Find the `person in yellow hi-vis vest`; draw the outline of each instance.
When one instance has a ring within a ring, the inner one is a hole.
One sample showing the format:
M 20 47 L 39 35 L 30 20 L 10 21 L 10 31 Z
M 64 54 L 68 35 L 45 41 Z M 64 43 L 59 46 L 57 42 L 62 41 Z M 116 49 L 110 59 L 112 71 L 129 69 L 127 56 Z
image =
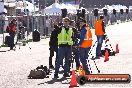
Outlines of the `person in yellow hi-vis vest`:
M 69 59 L 70 61 L 71 55 L 71 51 L 72 53 L 71 46 L 73 45 L 72 36 L 72 28 L 69 27 L 69 23 L 70 19 L 66 17 L 63 19 L 63 22 L 64 26 L 60 27 L 59 31 L 58 32 L 58 47 L 59 45 L 58 50 L 58 58 L 56 62 L 55 69 L 55 71 L 54 78 L 58 78 L 59 69 L 61 64 L 63 63 L 63 59 L 65 58 L 64 73 L 64 75 L 62 76 L 67 77 L 69 76 L 70 63 Z
M 80 22 L 81 30 L 80 40 L 78 44 L 79 48 L 80 46 L 79 50 L 80 60 L 83 66 L 85 73 L 86 74 L 90 74 L 90 73 L 87 62 L 88 57 L 88 53 L 91 48 L 92 44 L 92 34 L 90 29 L 86 23 L 86 20 L 82 18 L 80 18 Z

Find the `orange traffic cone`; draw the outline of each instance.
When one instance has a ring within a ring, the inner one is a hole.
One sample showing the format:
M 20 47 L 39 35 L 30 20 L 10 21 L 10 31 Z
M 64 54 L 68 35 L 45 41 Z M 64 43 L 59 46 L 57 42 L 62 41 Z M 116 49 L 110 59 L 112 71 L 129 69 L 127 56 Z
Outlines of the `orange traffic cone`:
M 105 53 L 105 58 L 104 62 L 109 61 L 109 54 L 107 49 Z
M 78 87 L 80 86 L 77 86 L 77 82 L 75 72 L 75 70 L 72 70 L 72 75 L 70 84 L 69 88 Z
M 119 53 L 118 43 L 117 45 L 116 43 L 116 54 Z

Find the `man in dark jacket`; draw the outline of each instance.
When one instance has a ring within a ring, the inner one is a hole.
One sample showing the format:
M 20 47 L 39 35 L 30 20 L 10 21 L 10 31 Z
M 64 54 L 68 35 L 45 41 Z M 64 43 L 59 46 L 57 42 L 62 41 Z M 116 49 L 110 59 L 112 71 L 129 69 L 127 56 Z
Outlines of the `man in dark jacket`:
M 58 37 L 57 39 L 58 34 L 57 30 L 60 28 L 56 25 L 54 25 L 54 30 L 52 31 L 49 43 L 50 49 L 49 47 L 50 52 L 49 63 L 49 68 L 54 68 L 54 66 L 52 64 L 52 57 L 54 56 L 54 52 L 56 52 L 56 60 L 58 57 Z

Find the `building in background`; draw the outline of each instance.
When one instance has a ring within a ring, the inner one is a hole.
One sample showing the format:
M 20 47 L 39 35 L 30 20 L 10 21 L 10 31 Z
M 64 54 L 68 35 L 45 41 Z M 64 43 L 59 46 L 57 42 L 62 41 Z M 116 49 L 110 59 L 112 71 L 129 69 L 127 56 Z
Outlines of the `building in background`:
M 14 15 L 15 15 L 15 9 L 16 3 L 15 5 L 16 0 L 4 0 L 4 6 L 6 7 L 7 11 L 7 15 L 11 15 L 9 16 Z

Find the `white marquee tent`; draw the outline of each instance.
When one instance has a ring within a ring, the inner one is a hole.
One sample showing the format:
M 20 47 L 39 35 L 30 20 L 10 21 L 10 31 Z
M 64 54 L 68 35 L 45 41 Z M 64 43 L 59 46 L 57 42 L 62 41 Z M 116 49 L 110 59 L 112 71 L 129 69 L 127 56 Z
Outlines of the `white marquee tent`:
M 111 5 L 113 6 L 106 5 L 106 6 L 101 9 L 101 10 L 105 9 L 109 10 L 107 11 L 109 12 L 113 11 L 113 9 L 117 10 L 117 12 L 120 12 L 120 9 L 125 9 L 123 10 L 128 9 L 126 6 L 120 5 Z
M 57 14 L 61 14 L 61 10 L 62 8 L 60 4 L 56 3 L 55 3 L 51 5 L 50 6 L 45 8 L 44 10 L 44 14 L 52 15 Z
M 44 10 L 44 14 L 52 15 L 61 14 L 62 14 L 61 8 L 62 9 L 67 9 L 67 13 L 70 14 L 68 13 L 72 14 L 76 14 L 76 8 L 70 4 L 61 4 L 55 3 L 51 5 L 50 6 L 45 8 Z

